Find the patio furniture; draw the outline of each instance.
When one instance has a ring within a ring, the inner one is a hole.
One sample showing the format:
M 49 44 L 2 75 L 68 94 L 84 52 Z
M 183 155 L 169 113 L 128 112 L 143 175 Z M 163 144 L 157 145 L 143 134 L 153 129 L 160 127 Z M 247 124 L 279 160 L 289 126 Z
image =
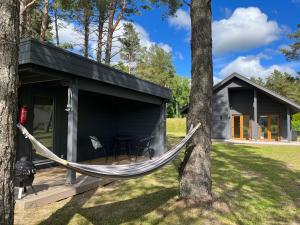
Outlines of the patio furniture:
M 89 136 L 93 147 L 96 150 L 103 150 L 105 154 L 105 159 L 106 157 L 105 162 L 109 161 L 108 160 L 108 152 L 106 148 L 104 146 L 99 140 L 96 136 Z
M 32 162 L 30 161 L 28 161 L 26 157 L 21 157 L 20 161 L 17 161 L 15 167 L 16 172 L 15 173 L 15 186 L 19 188 L 18 196 L 18 200 L 22 198 L 23 190 L 25 194 L 27 191 L 27 186 L 30 186 L 35 194 L 36 194 L 35 190 L 32 185 L 34 179 L 34 175 L 36 172 L 36 168 Z
M 184 147 L 198 129 L 200 127 L 200 123 L 196 126 L 191 128 L 186 136 L 175 146 L 170 150 L 152 160 L 148 160 L 144 162 L 133 163 L 124 165 L 90 165 L 73 162 L 65 160 L 59 157 L 54 153 L 42 144 L 33 136 L 27 131 L 25 127 L 20 124 L 17 125 L 23 135 L 32 143 L 33 147 L 36 151 L 36 153 L 48 158 L 59 164 L 72 170 L 77 172 L 91 176 L 102 178 L 112 178 L 119 179 L 134 178 L 145 175 L 151 173 L 164 166 L 171 161 L 178 155 L 180 150 Z
M 130 158 L 131 154 L 131 147 L 132 137 L 125 135 L 119 135 L 121 136 L 117 136 L 114 138 L 113 151 L 116 160 L 118 157 L 118 155 L 125 151 L 128 157 Z
M 146 153 L 148 153 L 150 159 L 152 159 L 154 155 L 155 151 L 152 147 L 151 149 L 151 145 L 154 138 L 155 137 L 151 136 L 139 140 L 137 144 L 136 149 L 135 161 L 137 161 L 137 157 Z

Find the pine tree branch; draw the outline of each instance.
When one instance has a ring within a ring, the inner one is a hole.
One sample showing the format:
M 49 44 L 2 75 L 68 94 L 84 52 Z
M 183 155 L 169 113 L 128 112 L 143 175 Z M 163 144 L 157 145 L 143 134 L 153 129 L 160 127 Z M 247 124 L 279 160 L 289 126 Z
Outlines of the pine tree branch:
M 37 1 L 35 0 L 32 1 L 25 6 L 25 10 L 35 3 Z

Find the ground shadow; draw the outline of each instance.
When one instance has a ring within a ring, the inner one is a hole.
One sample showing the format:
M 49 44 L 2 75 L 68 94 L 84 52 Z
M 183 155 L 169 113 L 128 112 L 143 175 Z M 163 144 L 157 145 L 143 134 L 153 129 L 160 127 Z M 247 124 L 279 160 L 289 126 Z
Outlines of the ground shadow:
M 292 221 L 300 222 L 296 212 L 292 209 L 299 209 L 300 205 L 300 171 L 291 170 L 284 162 L 265 157 L 255 152 L 259 147 L 252 146 L 238 145 L 218 144 L 213 147 L 213 156 L 212 164 L 213 184 L 216 190 L 216 200 L 225 202 L 229 211 L 228 216 L 237 223 L 241 224 L 249 222 L 259 224 L 263 223 L 262 218 L 267 219 L 269 223 L 286 223 Z M 290 205 L 290 211 L 287 205 Z M 261 214 L 262 210 L 264 215 Z
M 76 199 L 76 197 L 74 198 L 62 208 L 58 210 L 53 214 L 46 220 L 40 223 L 40 225 L 59 224 L 68 224 L 69 222 L 76 213 L 83 217 L 88 221 L 93 224 L 118 224 L 130 221 L 139 218 L 152 211 L 156 209 L 165 203 L 177 194 L 177 190 L 172 188 L 166 188 L 155 192 L 126 200 L 105 204 L 105 203 L 92 207 L 88 207 L 86 208 L 82 207 L 89 198 L 85 198 L 86 200 L 79 203 Z M 95 193 L 91 192 L 90 197 Z
M 118 224 L 128 222 L 135 225 L 136 219 L 153 224 L 172 221 L 176 218 L 175 224 L 202 224 L 198 221 L 214 221 L 218 224 L 228 223 L 233 224 L 300 224 L 299 214 L 300 204 L 300 171 L 290 169 L 284 161 L 276 160 L 269 157 L 265 157 L 259 151 L 267 151 L 257 146 L 223 144 L 214 144 L 212 152 L 212 169 L 214 196 L 215 202 L 223 207 L 214 207 L 208 211 L 202 208 L 190 209 L 176 202 L 174 197 L 178 194 L 177 170 L 179 159 L 175 160 L 173 164 L 145 178 L 132 180 L 115 184 L 115 190 L 95 193 L 96 190 L 85 193 L 82 198 L 76 196 L 63 207 L 54 212 L 48 219 L 40 223 L 40 225 L 55 224 L 67 224 L 77 216 L 83 217 L 83 224 L 88 222 L 92 224 Z M 162 218 L 149 218 L 145 215 L 156 210 L 155 216 L 163 214 Z M 194 216 L 189 212 L 193 210 Z

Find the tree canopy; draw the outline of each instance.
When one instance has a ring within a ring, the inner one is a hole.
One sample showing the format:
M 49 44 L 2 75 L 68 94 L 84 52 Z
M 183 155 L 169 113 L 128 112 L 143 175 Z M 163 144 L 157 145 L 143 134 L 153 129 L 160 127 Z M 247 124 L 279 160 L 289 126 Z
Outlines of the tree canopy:
M 175 76 L 175 68 L 172 62 L 172 58 L 171 53 L 167 52 L 162 48 L 157 45 L 152 45 L 149 49 L 145 47 L 141 50 L 140 56 L 137 61 L 137 65 L 135 71 L 136 74 L 142 78 L 153 82 L 165 87 L 171 87 L 172 78 Z
M 120 53 L 121 59 L 125 60 L 127 64 L 128 69 L 128 73 L 131 73 L 132 63 L 136 61 L 141 48 L 140 44 L 140 40 L 137 32 L 136 32 L 134 27 L 132 23 L 125 23 L 123 29 L 124 29 L 124 33 L 123 37 L 120 37 L 119 40 L 121 44 L 121 48 Z
M 288 35 L 288 37 L 295 43 L 290 44 L 287 48 L 283 48 L 282 47 L 281 52 L 286 56 L 287 60 L 293 61 L 296 60 L 300 60 L 300 24 L 297 25 L 298 30 L 297 30 L 293 33 Z

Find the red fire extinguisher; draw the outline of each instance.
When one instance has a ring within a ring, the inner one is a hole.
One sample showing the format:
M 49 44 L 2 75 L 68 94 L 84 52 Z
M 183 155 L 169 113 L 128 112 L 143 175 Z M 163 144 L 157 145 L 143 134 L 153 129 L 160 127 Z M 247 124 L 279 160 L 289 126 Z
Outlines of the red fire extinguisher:
M 28 111 L 28 107 L 25 105 L 24 105 L 20 108 L 19 112 L 19 116 L 18 120 L 21 125 L 25 125 L 27 121 Z

